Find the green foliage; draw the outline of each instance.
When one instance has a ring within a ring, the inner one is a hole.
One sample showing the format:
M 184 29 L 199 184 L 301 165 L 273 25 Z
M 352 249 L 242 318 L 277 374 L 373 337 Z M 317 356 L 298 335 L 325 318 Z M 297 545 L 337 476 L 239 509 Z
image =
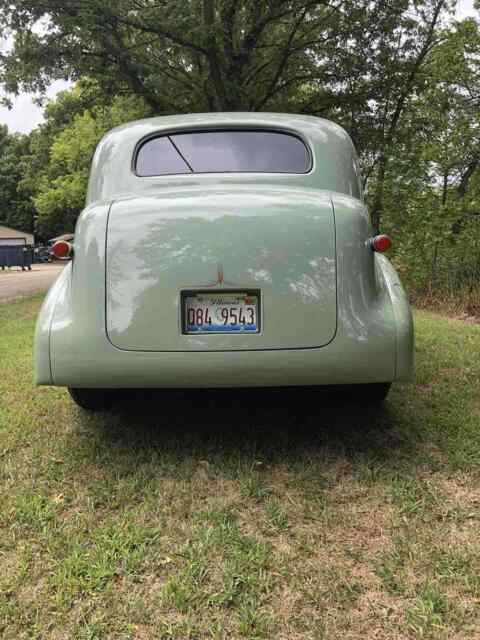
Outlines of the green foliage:
M 30 173 L 36 177 L 36 187 L 33 200 L 38 213 L 36 227 L 41 237 L 50 237 L 64 232 L 73 231 L 77 217 L 84 205 L 90 165 L 95 148 L 101 138 L 108 130 L 127 121 L 139 118 L 148 114 L 148 110 L 141 99 L 134 97 L 120 97 L 115 99 L 110 106 L 94 107 L 81 113 L 76 113 L 68 124 L 53 138 L 48 149 L 48 161 L 42 169 L 35 167 Z M 40 146 L 46 142 L 40 128 L 40 134 L 35 142 Z M 47 120 L 44 135 L 48 135 L 51 123 Z
M 0 125 L 0 223 L 16 229 L 29 232 L 33 231 L 33 225 L 34 209 L 29 198 L 19 187 L 22 174 L 25 154 L 28 148 L 28 141 L 26 137 L 21 135 L 9 135 L 6 126 Z
M 172 112 L 226 110 L 268 110 L 318 112 L 331 112 L 346 121 L 355 120 L 355 141 L 366 144 L 390 138 L 397 118 L 412 90 L 418 88 L 417 73 L 432 43 L 441 17 L 446 16 L 452 5 L 452 0 L 432 0 L 385 2 L 381 0 L 323 0 L 316 2 L 309 0 L 185 0 L 178 2 L 152 2 L 148 0 L 85 0 L 72 4 L 56 0 L 0 0 L 0 25 L 14 33 L 14 48 L 3 57 L 0 79 L 8 90 L 14 92 L 20 88 L 42 91 L 49 79 L 90 77 L 96 80 L 106 96 L 129 91 L 141 96 L 155 111 Z M 42 29 L 33 29 L 42 19 Z
M 416 292 L 423 293 L 471 296 L 470 311 L 477 314 L 480 310 L 479 284 L 480 276 L 480 78 L 478 62 L 480 39 L 478 27 L 473 21 L 467 20 L 451 30 L 442 32 L 442 40 L 432 53 L 423 71 L 425 90 L 409 108 L 402 126 L 403 131 L 385 176 L 383 193 L 384 199 L 384 229 L 394 235 L 397 245 L 395 256 L 397 264 Z
M 245 110 L 276 107 L 307 79 L 324 75 L 317 53 L 325 38 L 328 43 L 332 29 L 343 28 L 348 16 L 347 11 L 341 13 L 327 1 L 296 0 L 269 2 L 262 0 L 213 0 L 152 3 L 148 0 L 85 0 L 79 3 L 64 3 L 57 0 L 17 0 L 1 0 L 0 5 L 0 26 L 15 33 L 14 49 L 4 57 L 2 79 L 9 91 L 17 91 L 20 87 L 43 91 L 49 79 L 64 77 L 95 77 L 106 95 L 128 90 L 142 96 L 151 107 L 159 111 Z M 44 30 L 32 29 L 42 19 Z
M 0 26 L 13 35 L 13 48 L 0 56 L 0 81 L 7 91 L 29 90 L 43 92 L 51 80 L 64 78 L 76 81 L 74 89 L 62 93 L 45 107 L 45 122 L 30 134 L 28 143 L 16 141 L 0 162 L 0 193 L 15 191 L 19 198 L 9 216 L 22 225 L 36 206 L 36 232 L 45 237 L 72 230 L 84 200 L 89 165 L 96 143 L 109 128 L 135 118 L 155 114 L 224 110 L 262 110 L 308 113 L 332 119 L 346 128 L 358 148 L 373 225 L 394 235 L 394 261 L 417 294 L 466 290 L 472 298 L 480 276 L 480 67 L 480 37 L 478 20 L 454 21 L 455 0 L 341 0 L 314 2 L 307 0 L 184 0 L 176 2 L 89 0 L 67 4 L 58 0 L 0 0 Z

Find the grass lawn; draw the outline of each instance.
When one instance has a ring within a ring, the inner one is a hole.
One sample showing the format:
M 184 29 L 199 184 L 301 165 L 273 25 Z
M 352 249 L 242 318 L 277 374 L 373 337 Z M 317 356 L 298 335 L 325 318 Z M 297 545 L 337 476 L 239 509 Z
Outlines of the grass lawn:
M 192 639 L 217 638 L 327 639 L 480 638 L 480 326 L 417 312 L 417 383 L 394 388 L 384 409 L 375 414 L 327 404 L 319 392 L 168 394 L 142 397 L 116 413 L 88 416 L 73 405 L 64 389 L 33 387 L 31 354 L 34 323 L 40 296 L 0 307 L 0 635 L 1 639 L 38 638 Z

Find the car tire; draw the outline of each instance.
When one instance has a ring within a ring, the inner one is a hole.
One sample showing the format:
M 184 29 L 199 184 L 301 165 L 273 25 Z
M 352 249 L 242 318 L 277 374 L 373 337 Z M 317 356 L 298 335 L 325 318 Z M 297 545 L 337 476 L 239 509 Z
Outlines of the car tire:
M 382 404 L 385 400 L 391 388 L 391 383 L 369 383 L 367 384 L 357 384 L 348 386 L 346 395 L 348 400 L 352 403 L 373 406 Z
M 107 410 L 113 407 L 116 395 L 115 390 L 109 389 L 99 389 L 73 388 L 69 387 L 68 392 L 75 403 L 84 410 L 93 412 Z

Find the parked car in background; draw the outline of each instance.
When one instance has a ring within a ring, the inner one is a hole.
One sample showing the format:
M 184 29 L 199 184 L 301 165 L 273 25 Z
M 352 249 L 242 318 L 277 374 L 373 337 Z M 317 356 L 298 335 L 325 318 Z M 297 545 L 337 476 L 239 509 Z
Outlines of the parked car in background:
M 74 248 L 67 242 L 56 248 L 73 257 L 48 294 L 38 318 L 35 343 L 35 376 L 37 384 L 67 386 L 75 402 L 87 409 L 103 408 L 114 402 L 118 388 L 179 388 L 344 385 L 347 396 L 379 402 L 385 398 L 392 382 L 410 380 L 413 373 L 413 324 L 407 297 L 391 262 L 382 254 L 391 244 L 387 236 L 375 236 L 362 195 L 362 183 L 355 151 L 348 134 L 334 123 L 311 116 L 258 113 L 218 113 L 161 117 L 130 123 L 111 131 L 100 143 L 93 159 L 86 206 L 76 225 Z
M 35 246 L 34 251 L 34 262 L 39 263 L 48 263 L 52 261 L 52 256 L 50 248 L 42 244 L 40 244 Z

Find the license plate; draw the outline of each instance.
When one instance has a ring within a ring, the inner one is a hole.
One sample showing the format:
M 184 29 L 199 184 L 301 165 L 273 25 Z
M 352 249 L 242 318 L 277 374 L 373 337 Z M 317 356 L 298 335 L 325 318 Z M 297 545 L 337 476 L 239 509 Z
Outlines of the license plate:
M 259 329 L 259 293 L 234 292 L 230 293 L 219 292 L 197 293 L 190 292 L 183 295 L 183 325 L 184 333 L 257 333 Z

